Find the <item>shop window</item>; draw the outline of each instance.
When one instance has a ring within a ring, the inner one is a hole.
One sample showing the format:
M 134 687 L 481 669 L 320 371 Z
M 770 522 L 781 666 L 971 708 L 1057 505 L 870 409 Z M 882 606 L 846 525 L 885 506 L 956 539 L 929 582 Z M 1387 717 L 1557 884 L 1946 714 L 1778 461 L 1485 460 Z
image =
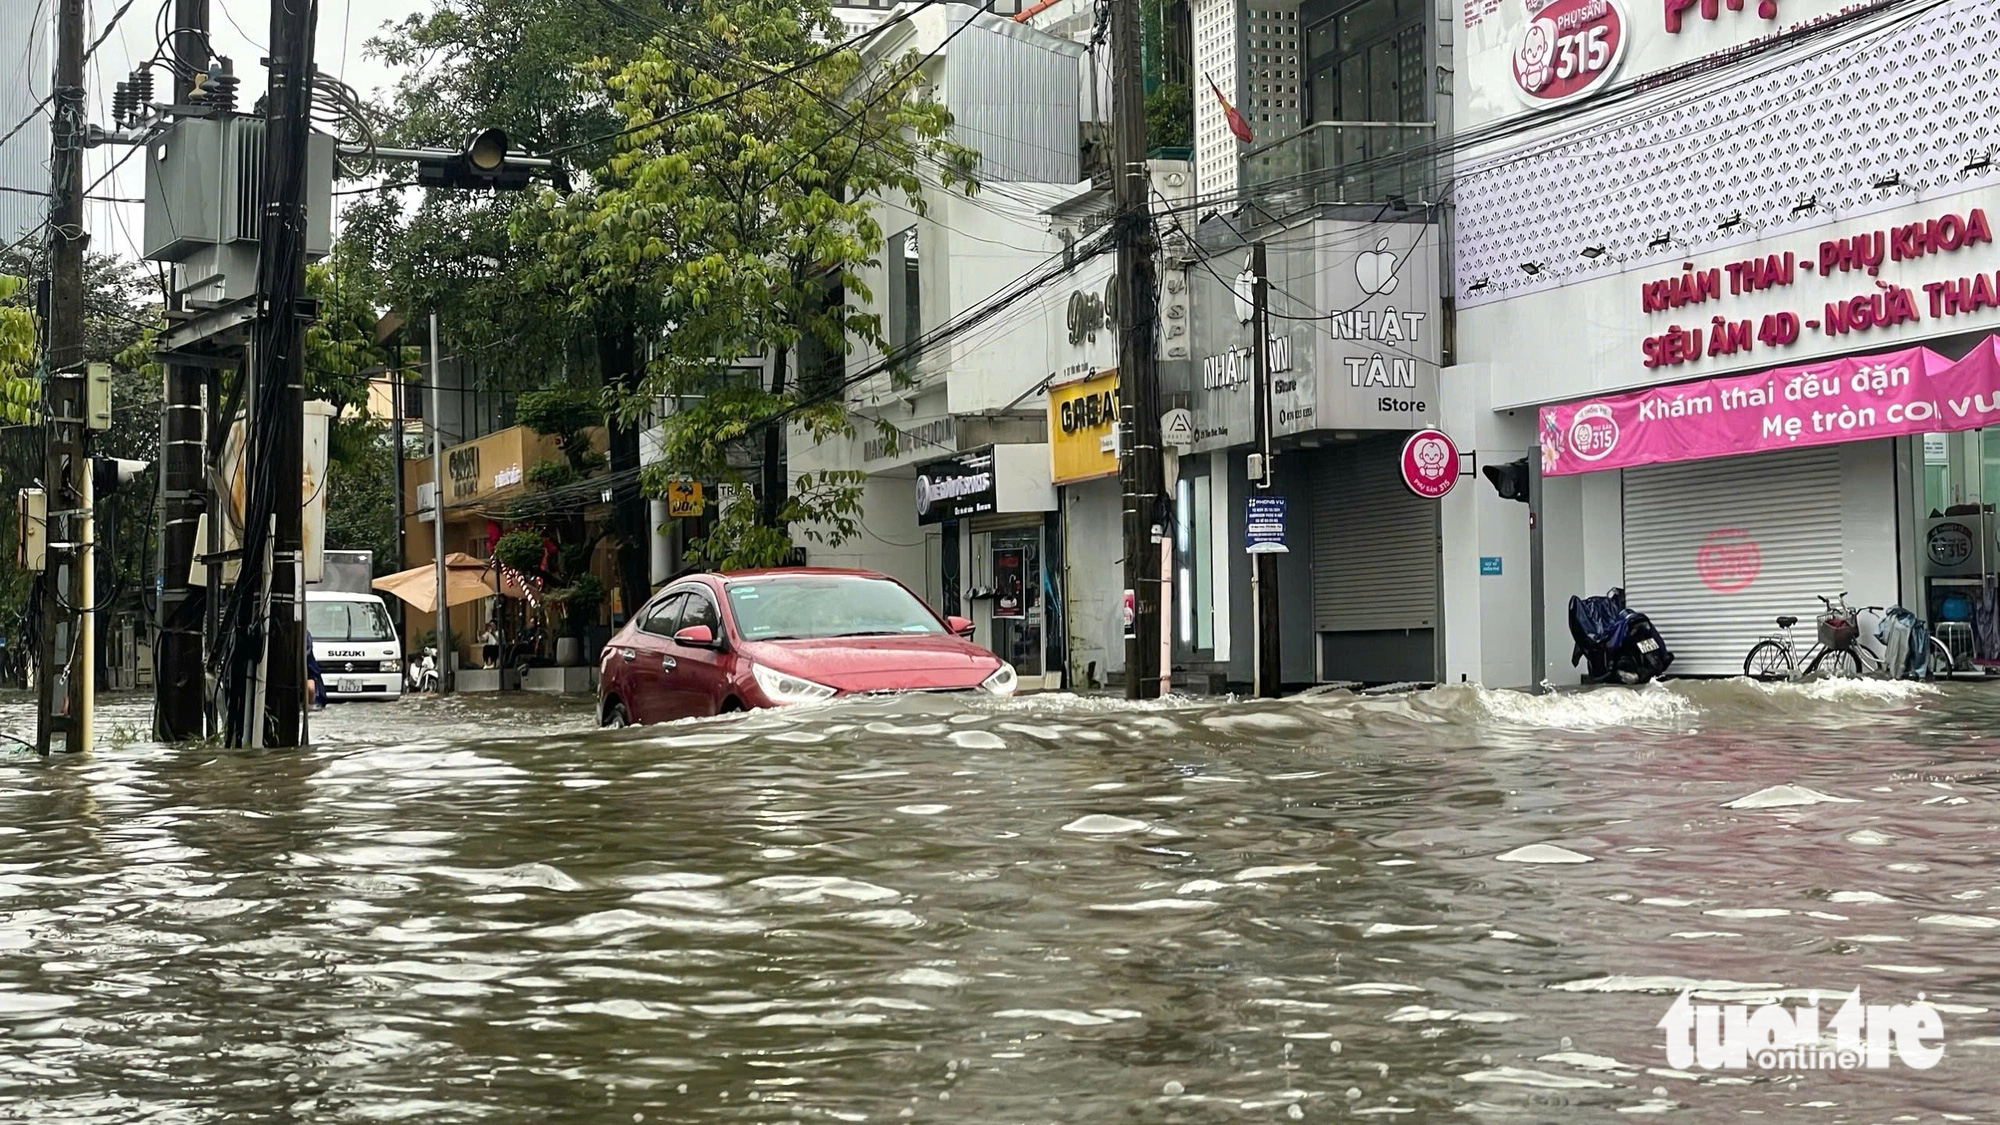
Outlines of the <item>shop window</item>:
M 1210 529 L 1212 495 L 1209 476 L 1180 479 L 1176 495 L 1176 609 L 1179 643 L 1196 649 L 1213 649 L 1213 588 Z
M 1421 5 L 1408 0 L 1362 0 L 1310 25 L 1307 32 L 1308 113 L 1310 121 L 1422 121 L 1426 116 L 1423 93 L 1424 39 Z
M 922 329 L 918 234 L 914 225 L 889 238 L 886 263 L 887 273 L 887 300 L 886 337 L 890 348 L 906 347 L 921 335 Z

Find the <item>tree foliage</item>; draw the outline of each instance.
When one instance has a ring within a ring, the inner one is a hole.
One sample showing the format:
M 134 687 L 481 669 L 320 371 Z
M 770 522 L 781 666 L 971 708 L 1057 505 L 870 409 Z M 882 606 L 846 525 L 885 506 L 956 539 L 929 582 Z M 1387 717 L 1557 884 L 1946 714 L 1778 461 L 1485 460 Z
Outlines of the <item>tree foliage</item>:
M 847 353 L 850 337 L 883 348 L 882 322 L 859 270 L 874 263 L 885 242 L 870 197 L 895 197 L 922 212 L 927 190 L 975 190 L 976 153 L 950 139 L 951 116 L 927 92 L 921 58 L 869 59 L 841 50 L 784 78 L 745 87 L 820 54 L 844 33 L 822 0 L 780 6 L 753 0 L 687 0 L 679 17 L 733 64 L 726 67 L 663 36 L 622 66 L 606 68 L 606 82 L 625 132 L 586 190 L 565 198 L 545 192 L 542 212 L 517 215 L 516 235 L 537 248 L 544 275 L 580 315 L 633 293 L 642 307 L 659 309 L 665 327 L 629 412 L 669 395 L 685 404 L 662 421 L 662 461 L 648 476 L 656 494 L 668 475 L 741 483 L 746 445 L 788 424 L 817 439 L 853 432 L 842 395 L 803 389 L 789 375 L 789 360 L 807 340 L 836 355 Z M 736 512 L 722 512 L 717 533 L 695 548 L 696 560 L 719 566 L 774 564 L 790 550 L 793 524 L 832 544 L 852 534 L 860 484 L 851 474 L 820 474 L 793 487 L 772 471 L 776 441 L 765 441 L 765 496 L 753 522 Z M 774 356 L 770 382 L 729 378 L 729 365 L 742 356 Z

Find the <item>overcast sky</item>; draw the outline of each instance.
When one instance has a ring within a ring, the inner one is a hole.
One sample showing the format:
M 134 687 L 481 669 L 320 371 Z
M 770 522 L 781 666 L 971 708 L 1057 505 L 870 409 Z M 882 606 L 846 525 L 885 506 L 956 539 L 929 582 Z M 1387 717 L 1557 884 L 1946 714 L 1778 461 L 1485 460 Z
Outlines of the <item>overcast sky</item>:
M 386 23 L 429 7 L 430 0 L 320 0 L 315 59 L 320 69 L 341 78 L 367 96 L 393 82 L 394 74 L 380 63 L 363 57 L 363 44 Z M 141 61 L 152 57 L 159 46 L 158 20 L 162 0 L 135 0 L 91 62 L 86 74 L 92 106 L 91 121 L 109 128 L 112 89 Z M 238 107 L 248 109 L 266 88 L 266 71 L 259 61 L 267 55 L 270 17 L 268 0 L 211 0 L 212 42 L 217 53 L 229 57 L 241 82 Z M 94 250 L 137 259 L 144 207 L 138 204 L 90 203 L 86 218 Z M 144 194 L 140 163 L 134 156 L 92 194 L 136 198 Z M 131 152 L 128 146 L 103 146 L 86 152 L 86 184 Z M 90 24 L 85 43 L 95 41 L 124 0 L 88 0 Z M 165 101 L 168 94 L 165 72 L 155 71 L 155 101 Z M 4 3 L 23 3 L 27 0 L 0 0 Z

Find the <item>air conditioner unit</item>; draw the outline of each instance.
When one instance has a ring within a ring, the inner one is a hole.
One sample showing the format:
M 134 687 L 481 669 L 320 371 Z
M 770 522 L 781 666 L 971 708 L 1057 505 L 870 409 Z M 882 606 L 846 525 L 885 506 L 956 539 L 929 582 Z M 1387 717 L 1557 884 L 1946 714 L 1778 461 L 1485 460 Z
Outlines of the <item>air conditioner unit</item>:
M 142 254 L 146 259 L 173 263 L 174 289 L 193 301 L 220 304 L 253 294 L 256 281 L 258 248 L 262 233 L 265 125 L 261 117 L 235 114 L 214 117 L 181 119 L 147 144 L 145 208 Z M 308 137 L 306 169 L 307 257 L 316 260 L 330 253 L 334 138 L 315 132 Z

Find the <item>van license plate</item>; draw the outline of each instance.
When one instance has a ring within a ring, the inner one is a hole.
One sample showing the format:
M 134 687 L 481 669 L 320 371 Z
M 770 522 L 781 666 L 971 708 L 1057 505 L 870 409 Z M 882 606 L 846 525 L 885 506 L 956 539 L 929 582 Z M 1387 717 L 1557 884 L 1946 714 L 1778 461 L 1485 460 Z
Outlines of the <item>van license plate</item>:
M 363 689 L 360 681 L 343 679 L 338 682 L 336 690 L 343 694 L 359 694 Z
M 1651 653 L 1655 651 L 1659 648 L 1659 641 L 1649 638 L 1647 639 L 1642 639 L 1637 642 L 1637 648 L 1642 653 Z

